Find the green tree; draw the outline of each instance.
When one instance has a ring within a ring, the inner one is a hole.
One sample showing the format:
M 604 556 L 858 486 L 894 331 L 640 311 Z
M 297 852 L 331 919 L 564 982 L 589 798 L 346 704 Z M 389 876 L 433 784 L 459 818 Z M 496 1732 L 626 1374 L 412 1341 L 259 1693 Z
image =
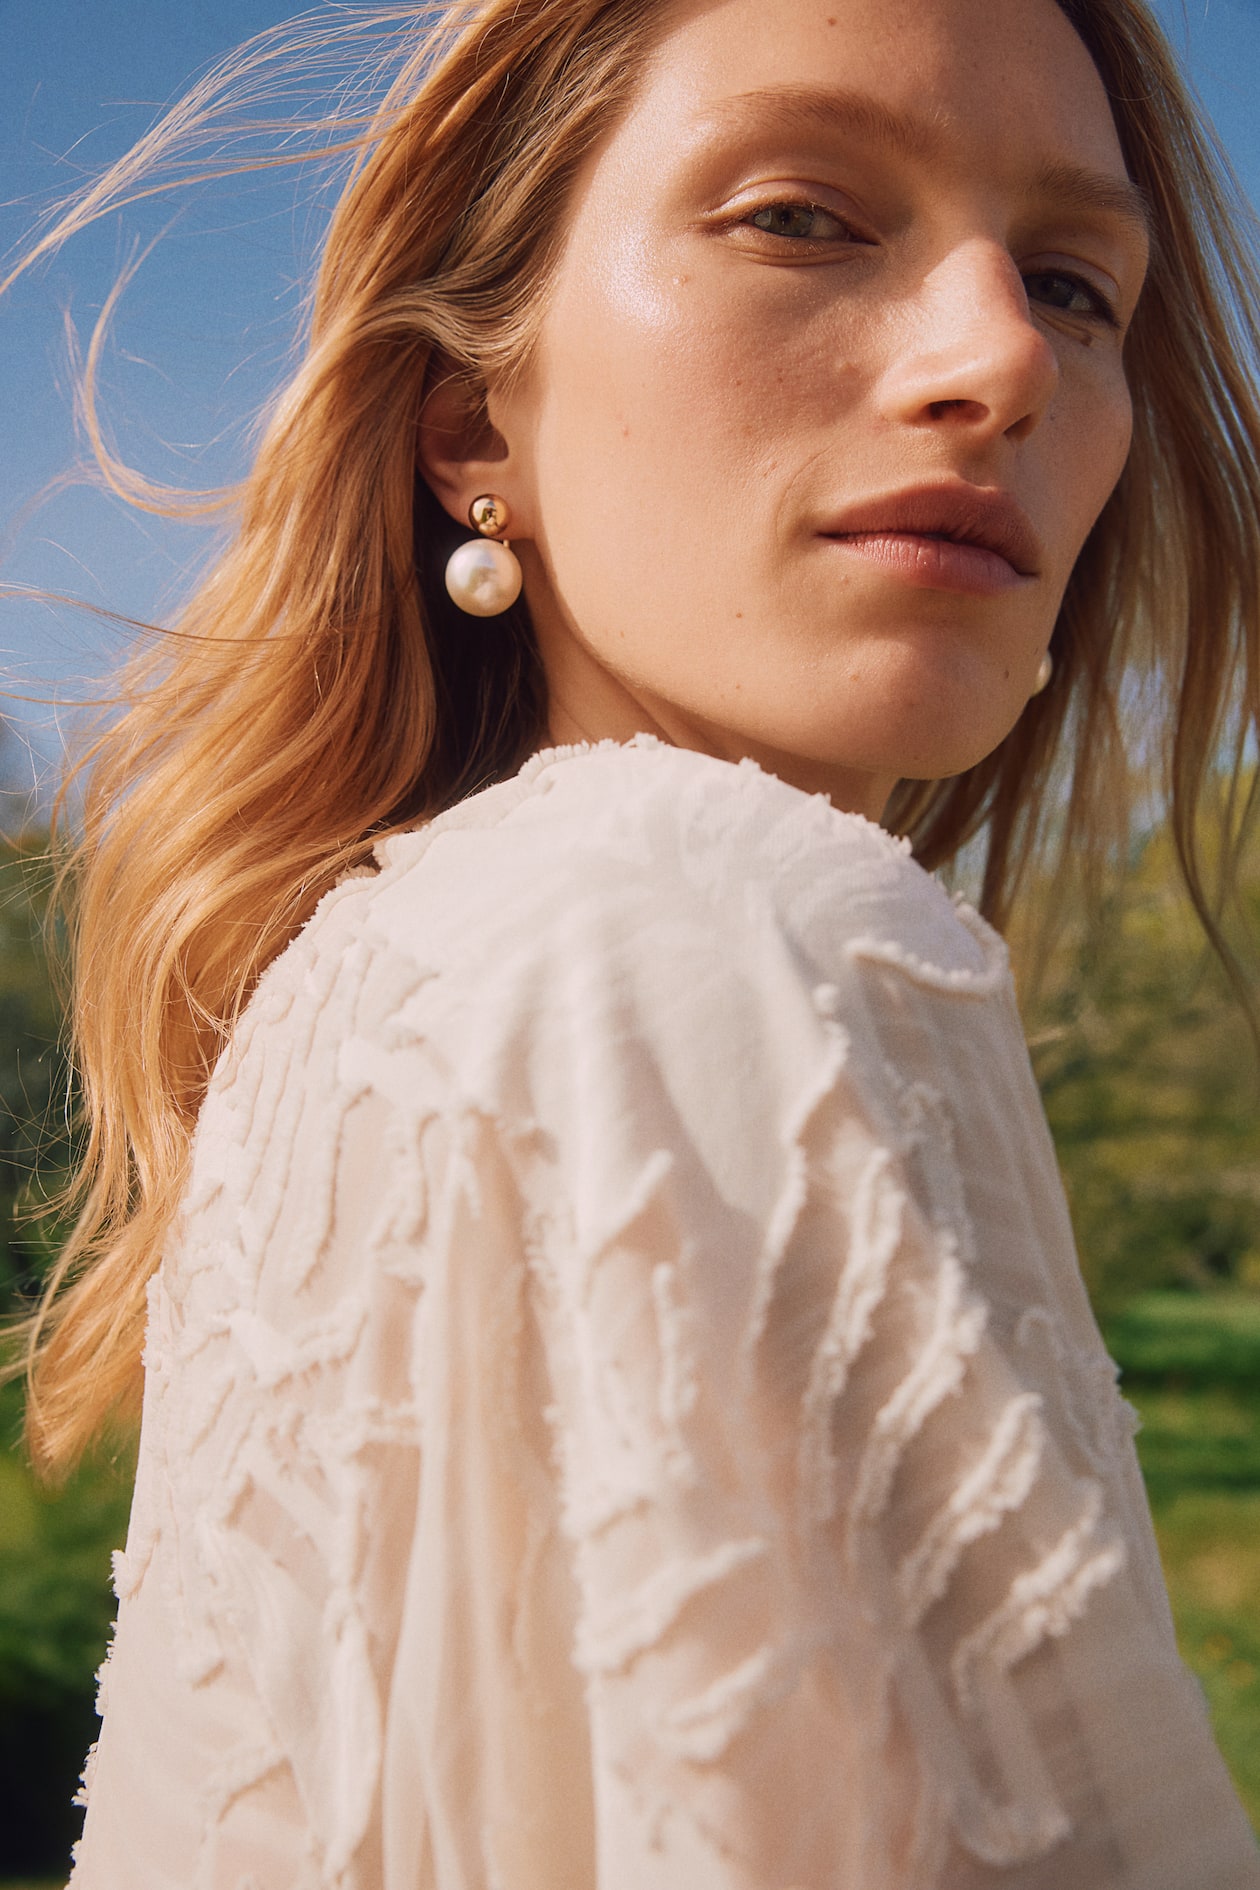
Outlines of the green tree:
M 1157 1288 L 1202 1288 L 1225 1282 L 1260 1285 L 1260 1066 L 1244 1011 L 1210 952 L 1178 883 L 1170 843 L 1162 833 L 1146 840 L 1097 922 L 1066 925 L 1037 995 L 1026 1009 L 1031 1049 L 1073 1212 L 1084 1270 L 1097 1308 L 1107 1318 L 1135 1292 Z M 1242 903 L 1253 932 L 1260 926 L 1260 863 L 1253 858 L 1243 880 Z
M 24 1224 L 18 1215 L 34 1182 L 37 1163 L 45 1184 L 64 1175 L 69 1153 L 69 1074 L 60 1038 L 60 1015 L 50 975 L 43 931 L 50 880 L 47 833 L 37 828 L 8 843 L 6 857 L 0 857 L 0 1311 L 12 1311 L 17 1293 L 35 1287 L 45 1246 L 36 1228 Z
M 61 1492 L 41 1489 L 20 1452 L 21 1387 L 11 1384 L 0 1397 L 0 1513 L 0 1876 L 64 1874 L 79 1819 L 70 1799 L 94 1731 L 93 1675 L 104 1653 L 113 1605 L 108 1583 L 110 1551 L 124 1540 L 128 1499 L 126 1474 L 103 1460 L 88 1463 Z M 68 1066 L 59 1039 L 60 1019 L 42 933 L 50 879 L 47 833 L 31 830 L 12 843 L 0 865 L 0 1312 L 11 1314 L 29 1304 L 43 1269 L 51 1237 L 18 1216 L 31 1187 L 55 1189 L 64 1177 L 70 1150 Z

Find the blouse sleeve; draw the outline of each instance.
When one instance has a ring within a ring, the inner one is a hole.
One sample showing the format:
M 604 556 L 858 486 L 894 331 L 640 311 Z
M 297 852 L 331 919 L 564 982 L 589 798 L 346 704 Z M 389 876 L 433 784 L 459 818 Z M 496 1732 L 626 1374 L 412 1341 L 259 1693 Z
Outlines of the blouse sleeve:
M 1146 1593 L 1128 1521 L 1133 1445 L 1110 1377 L 1103 1404 L 1104 1449 L 1083 1450 L 1052 1347 L 1022 1342 L 1061 1327 L 1053 1306 L 1001 1307 L 1012 1275 L 994 1241 L 1016 1237 L 1010 1217 L 982 1210 L 996 1178 L 963 1173 L 954 1144 L 950 1029 L 976 1026 L 939 994 L 888 1065 L 873 1014 L 914 1008 L 904 980 L 867 977 L 853 957 L 845 984 L 812 984 L 773 930 L 734 952 L 671 912 L 658 958 L 646 944 L 591 946 L 588 972 L 532 992 L 527 1042 L 537 1114 L 552 1133 L 518 1143 L 508 1159 L 525 1218 L 576 1603 L 572 1658 L 585 1682 L 598 1890 L 924 1890 L 924 1886 L 1162 1890 L 1260 1884 L 1255 1849 L 1209 1733 L 1201 1699 L 1178 1661 L 1162 1596 Z
M 153 1288 L 140 1464 L 105 1717 L 74 1890 L 243 1890 L 1062 1890 L 1257 1890 L 1256 1854 L 1152 1584 L 1133 1454 L 1109 1383 L 1101 1430 L 1082 1427 L 1061 1307 L 1011 1286 L 1041 1237 L 1004 1123 L 1019 1107 L 988 1095 L 978 1002 L 848 952 L 820 979 L 793 938 L 750 907 L 727 928 L 695 872 L 678 895 L 620 898 L 635 861 L 605 863 L 605 884 L 540 898 L 528 931 L 465 835 L 458 884 L 485 886 L 485 914 L 451 902 L 453 938 L 485 941 L 477 961 L 408 947 L 417 904 L 406 877 L 337 894 L 262 986 L 204 1109 L 181 1234 Z M 961 1152 L 977 1121 L 992 1123 L 992 1162 Z

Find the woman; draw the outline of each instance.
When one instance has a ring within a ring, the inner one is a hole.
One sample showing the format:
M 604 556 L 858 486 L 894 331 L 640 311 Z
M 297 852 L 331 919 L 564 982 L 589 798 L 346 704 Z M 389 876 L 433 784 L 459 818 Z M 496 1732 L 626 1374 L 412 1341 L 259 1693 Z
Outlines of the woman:
M 1193 877 L 1195 808 L 1232 704 L 1258 713 L 1257 405 L 1239 353 L 1253 279 L 1162 43 L 1137 0 L 531 0 L 454 8 L 402 71 L 329 232 L 307 360 L 270 422 L 230 546 L 102 745 L 90 786 L 79 897 L 78 1045 L 92 1129 L 85 1212 L 35 1353 L 33 1438 L 62 1462 L 131 1390 L 148 1302 L 140 1466 L 75 1887 L 573 1887 L 1239 1887 L 1260 1884 L 1256 1851 L 1175 1646 L 1129 1429 L 1083 1290 L 997 934 L 922 871 L 984 835 L 986 910 L 1000 918 L 1045 816 L 1076 849 L 1103 845 L 1122 676 L 1139 668 L 1166 695 L 1173 810 Z M 136 184 L 125 168 L 80 215 Z

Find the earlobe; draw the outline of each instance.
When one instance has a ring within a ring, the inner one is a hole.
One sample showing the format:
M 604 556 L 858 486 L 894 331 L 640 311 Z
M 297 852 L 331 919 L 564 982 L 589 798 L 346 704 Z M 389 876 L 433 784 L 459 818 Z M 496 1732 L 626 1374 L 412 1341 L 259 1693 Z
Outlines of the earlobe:
M 432 365 L 417 423 L 417 461 L 420 472 L 447 513 L 462 525 L 467 523 L 469 505 L 476 495 L 489 491 L 503 491 L 509 482 L 509 447 L 488 416 L 484 390 L 462 370 L 445 359 Z

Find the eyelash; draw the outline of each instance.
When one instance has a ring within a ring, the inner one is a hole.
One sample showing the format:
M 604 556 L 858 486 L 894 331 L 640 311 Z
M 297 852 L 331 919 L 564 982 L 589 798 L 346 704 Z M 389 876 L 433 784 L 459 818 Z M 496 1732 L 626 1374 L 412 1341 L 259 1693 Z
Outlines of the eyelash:
M 1087 309 L 1070 309 L 1063 312 L 1100 320 L 1114 328 L 1120 326 L 1116 310 L 1103 291 L 1090 280 L 1069 270 L 1048 269 L 1030 271 L 1024 278 L 1030 301 L 1033 300 L 1031 284 L 1038 282 L 1057 282 L 1069 285 L 1073 294 L 1084 294 L 1092 305 Z
M 824 219 L 835 226 L 835 230 L 848 241 L 861 243 L 865 241 L 848 223 L 821 205 L 800 200 L 784 199 L 759 205 L 748 213 L 742 220 L 766 234 L 792 243 L 820 243 L 836 239 L 831 237 L 793 235 L 781 230 L 768 229 L 756 221 L 760 217 L 773 217 L 776 213 L 802 215 Z
M 760 205 L 746 214 L 742 221 L 766 235 L 794 245 L 820 246 L 841 238 L 848 244 L 866 246 L 869 240 L 833 212 L 818 204 L 801 200 L 784 199 Z M 1091 306 L 1059 311 L 1101 321 L 1113 328 L 1120 327 L 1117 312 L 1105 293 L 1090 279 L 1066 269 L 1042 269 L 1028 272 L 1023 279 L 1031 303 L 1034 299 L 1032 284 L 1061 283 L 1070 285 L 1071 296 L 1085 295 Z M 821 219 L 834 226 L 834 233 L 818 236 L 767 227 L 759 218 L 771 219 L 777 215 L 782 220 L 792 215 Z

